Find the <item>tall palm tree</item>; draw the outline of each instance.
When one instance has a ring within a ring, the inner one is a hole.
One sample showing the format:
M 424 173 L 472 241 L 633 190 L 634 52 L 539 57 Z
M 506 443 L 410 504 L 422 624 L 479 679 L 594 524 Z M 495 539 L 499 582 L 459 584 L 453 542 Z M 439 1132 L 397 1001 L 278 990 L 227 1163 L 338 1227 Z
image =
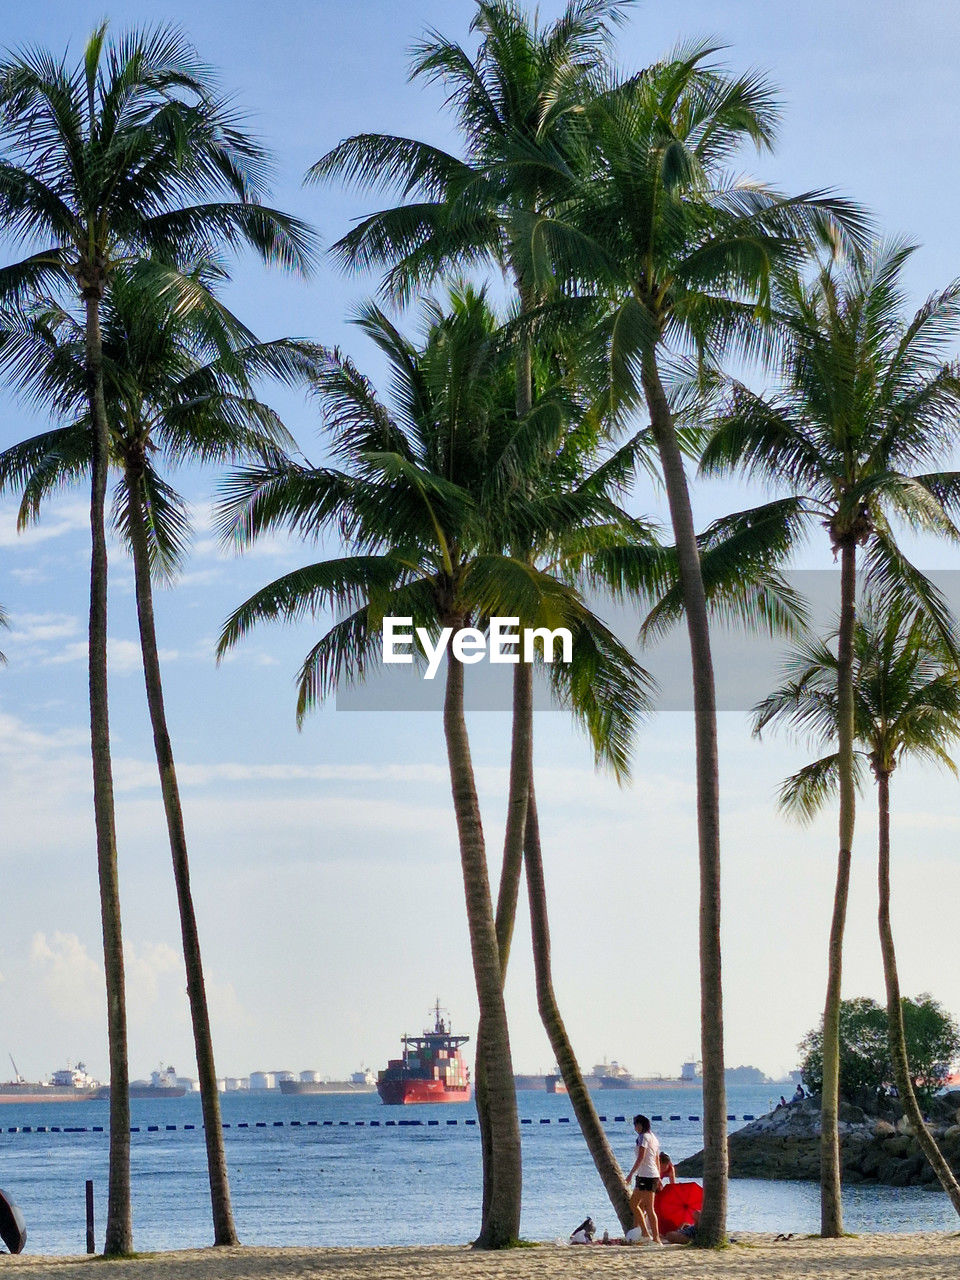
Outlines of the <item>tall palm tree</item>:
M 444 273 L 490 263 L 510 278 L 520 310 L 529 313 L 553 293 L 553 243 L 567 239 L 571 230 L 553 215 L 584 162 L 583 106 L 609 55 L 612 28 L 620 23 L 631 0 L 570 0 L 558 20 L 544 27 L 513 0 L 478 0 L 470 31 L 481 38 L 475 54 L 433 31 L 414 48 L 411 76 L 442 84 L 459 127 L 464 153 L 459 157 L 410 138 L 363 134 L 344 140 L 313 166 L 307 179 L 347 178 L 377 189 L 396 191 L 413 201 L 371 214 L 332 248 L 342 266 L 352 269 L 387 269 L 386 288 L 400 299 Z M 503 861 L 496 917 L 502 969 L 509 955 L 521 873 L 530 763 L 529 738 L 522 713 L 515 721 Z M 533 404 L 534 353 L 531 328 L 518 331 L 516 363 L 516 406 L 522 419 Z M 490 1158 L 482 1047 L 483 1021 L 478 1029 L 477 1103 L 485 1170 Z M 516 673 L 516 706 L 521 712 L 529 700 L 525 672 Z M 484 1204 L 489 1200 L 490 1179 L 484 1176 Z
M 630 655 L 587 609 L 576 591 L 503 545 L 511 534 L 526 544 L 577 505 L 584 525 L 633 524 L 605 493 L 588 488 L 578 495 L 539 492 L 523 483 L 545 456 L 539 434 L 551 417 L 544 407 L 523 430 L 517 419 L 511 349 L 503 345 L 482 294 L 467 290 L 453 297 L 451 312 L 427 308 L 427 332 L 420 347 L 403 337 L 377 307 L 366 307 L 360 324 L 385 352 L 391 365 L 393 393 L 388 407 L 346 357 L 331 352 L 328 370 L 317 382 L 330 431 L 333 459 L 344 463 L 344 470 L 285 467 L 246 469 L 227 487 L 226 528 L 243 541 L 278 523 L 313 538 L 334 519 L 353 554 L 295 571 L 260 591 L 230 617 L 221 638 L 221 652 L 262 619 L 296 618 L 334 603 L 350 610 L 314 647 L 301 669 L 299 714 L 342 681 L 359 679 L 379 660 L 379 628 L 384 615 L 408 616 L 434 634 L 440 625 L 460 629 L 494 615 L 520 618 L 521 625 L 566 624 L 574 634 L 574 650 L 594 654 L 599 688 L 616 677 L 619 701 L 610 714 L 621 725 L 612 736 L 622 740 L 644 704 L 644 678 Z M 517 1237 L 520 1207 L 520 1146 L 499 950 L 463 707 L 463 669 L 452 657 L 448 660 L 444 720 L 480 1014 L 485 1026 L 483 1053 L 491 1129 L 491 1190 L 477 1245 L 498 1248 Z
M 94 797 L 107 997 L 110 1074 L 110 1179 L 104 1252 L 111 1255 L 131 1252 L 128 1067 L 114 807 L 109 732 L 106 649 L 107 565 L 104 516 L 110 433 L 104 397 L 100 308 L 118 264 L 156 252 L 171 261 L 201 257 L 211 243 L 249 244 L 267 260 L 303 270 L 310 262 L 312 236 L 304 225 L 259 203 L 270 171 L 265 151 L 243 130 L 240 119 L 220 93 L 214 77 L 184 36 L 169 26 L 130 31 L 109 42 L 105 23 L 95 30 L 74 65 L 39 48 L 23 50 L 0 63 L 0 210 L 8 239 L 28 254 L 0 269 L 0 306 L 51 293 L 81 301 L 84 308 L 85 364 L 93 446 L 92 457 L 89 670 Z M 157 269 L 156 288 L 178 289 L 175 271 Z M 219 1243 L 235 1243 L 235 1233 L 228 1227 Z
M 525 868 L 538 1010 L 582 1134 L 615 1212 L 625 1230 L 634 1224 L 624 1177 L 598 1116 L 560 1012 L 552 977 L 551 947 L 539 822 L 536 807 L 533 760 L 534 727 L 531 667 L 521 663 L 515 668 L 511 760 L 506 831 L 497 910 L 497 931 L 504 981 L 509 957 L 521 870 Z M 582 496 L 592 491 L 622 498 L 635 470 L 637 450 L 645 445 L 643 434 L 614 449 L 606 439 L 602 423 L 589 403 L 578 403 L 569 427 L 560 439 L 546 439 L 534 479 L 526 478 L 528 502 L 534 485 L 552 501 L 557 497 L 574 499 L 569 511 L 561 504 L 556 518 L 533 530 L 528 521 L 519 529 L 510 529 L 511 509 L 505 510 L 501 535 L 514 556 L 574 584 L 584 573 L 584 564 L 595 566 L 606 549 L 625 543 L 654 543 L 653 534 L 636 520 L 627 532 L 621 519 L 605 525 L 583 527 Z M 631 742 L 624 732 L 631 725 L 615 713 L 619 698 L 616 671 L 604 672 L 605 657 L 586 645 L 579 647 L 570 668 L 555 668 L 555 692 L 589 730 L 598 764 L 610 765 L 620 781 L 627 777 Z M 544 384 L 544 343 L 538 343 L 533 352 L 534 389 Z M 572 399 L 584 402 L 584 388 L 570 368 L 565 374 L 575 388 Z M 513 823 L 523 823 L 517 845 Z
M 868 763 L 876 781 L 878 805 L 878 920 L 885 981 L 890 1058 L 901 1104 L 922 1149 L 954 1207 L 960 1214 L 960 1186 L 924 1119 L 916 1094 L 908 1059 L 898 970 L 890 916 L 890 780 L 899 763 L 910 758 L 931 761 L 958 773 L 947 744 L 960 737 L 960 678 L 955 661 L 923 614 L 908 614 L 901 603 L 880 611 L 868 601 L 861 605 L 852 640 L 854 738 L 857 764 Z M 772 724 L 796 728 L 819 746 L 835 746 L 839 731 L 838 655 L 828 642 L 811 642 L 797 649 L 786 664 L 786 681 L 755 709 L 755 733 Z M 810 819 L 838 789 L 839 755 L 833 751 L 806 766 L 784 782 L 779 795 L 783 808 Z
M 929 471 L 948 457 L 956 440 L 960 382 L 955 365 L 943 361 L 944 345 L 960 321 L 960 284 L 930 298 L 907 322 L 899 277 L 912 248 L 897 243 L 858 258 L 844 269 L 831 260 L 808 281 L 794 273 L 780 283 L 774 302 L 782 341 L 777 385 L 767 397 L 734 382 L 701 460 L 704 474 L 734 471 L 765 481 L 790 495 L 743 517 L 779 521 L 783 550 L 815 524 L 825 527 L 841 567 L 837 661 L 839 852 L 828 958 L 828 979 L 824 1013 L 824 1073 L 821 1133 L 821 1233 L 836 1237 L 843 1232 L 838 1136 L 839 1018 L 843 942 L 855 817 L 853 643 L 856 609 L 858 551 L 862 548 L 866 581 L 883 607 L 921 608 L 956 655 L 948 611 L 938 591 L 903 554 L 891 523 L 899 517 L 918 529 L 957 540 L 960 534 L 949 513 L 960 493 L 960 473 Z
M 104 393 L 110 431 L 110 461 L 123 475 L 115 500 L 114 521 L 131 551 L 146 689 L 174 870 L 199 1079 L 215 1239 L 235 1238 L 220 1112 L 219 1094 L 179 788 L 166 718 L 154 616 L 153 577 L 173 578 L 182 560 L 190 525 L 184 503 L 161 475 L 157 462 L 217 461 L 274 452 L 289 442 L 275 414 L 252 393 L 251 378 L 264 373 L 293 380 L 311 366 L 311 349 L 289 341 L 259 343 L 209 292 L 223 273 L 207 265 L 191 270 L 184 282 L 197 288 L 190 298 L 159 296 L 128 272 L 118 271 L 105 301 L 102 321 Z M 0 332 L 0 358 L 32 400 L 51 409 L 67 422 L 0 453 L 0 487 L 21 491 L 20 527 L 39 517 L 42 500 L 53 491 L 87 476 L 93 438 L 86 399 L 83 324 L 67 310 L 53 305 L 8 317 Z
M 566 212 L 581 239 L 558 244 L 558 269 L 569 291 L 590 295 L 606 309 L 598 334 L 606 350 L 612 401 L 627 413 L 643 405 L 649 413 L 652 449 L 668 500 L 692 662 L 700 881 L 700 984 L 704 1106 L 704 1208 L 697 1241 L 709 1246 L 722 1243 L 726 1231 L 727 1165 L 720 929 L 719 783 L 714 682 L 706 594 L 686 474 L 669 387 L 678 361 L 691 353 L 708 360 L 733 352 L 756 354 L 765 348 L 764 309 L 772 267 L 796 260 L 808 238 L 829 235 L 842 240 L 859 234 L 859 217 L 847 204 L 816 193 L 788 199 L 756 183 L 733 178 L 728 167 L 742 143 L 771 146 L 779 111 L 768 81 L 754 73 L 737 78 L 708 62 L 713 50 L 697 45 L 598 95 L 587 106 L 592 154 L 590 172 Z M 569 242 L 575 252 L 563 260 Z

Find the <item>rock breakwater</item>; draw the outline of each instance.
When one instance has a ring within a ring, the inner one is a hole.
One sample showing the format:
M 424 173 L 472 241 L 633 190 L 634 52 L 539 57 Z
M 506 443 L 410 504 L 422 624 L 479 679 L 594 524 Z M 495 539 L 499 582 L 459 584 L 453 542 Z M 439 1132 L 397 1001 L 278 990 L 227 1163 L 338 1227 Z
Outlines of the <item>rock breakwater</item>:
M 819 1180 L 820 1103 L 818 1098 L 811 1098 L 779 1108 L 729 1135 L 730 1174 L 734 1177 L 792 1180 Z M 939 1188 L 936 1176 L 926 1160 L 907 1122 L 889 1109 L 885 1116 L 871 1115 L 857 1107 L 841 1103 L 839 1122 L 842 1174 L 844 1182 Z M 936 1098 L 929 1121 L 942 1151 L 956 1174 L 960 1177 L 960 1090 Z M 684 1177 L 702 1176 L 703 1161 L 701 1152 L 677 1164 L 678 1173 Z

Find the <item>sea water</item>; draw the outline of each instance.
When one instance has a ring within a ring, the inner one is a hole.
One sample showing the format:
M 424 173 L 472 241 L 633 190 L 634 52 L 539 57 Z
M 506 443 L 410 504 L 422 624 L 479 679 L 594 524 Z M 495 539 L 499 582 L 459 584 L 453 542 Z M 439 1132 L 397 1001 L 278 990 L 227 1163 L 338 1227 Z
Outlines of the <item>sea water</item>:
M 248 1244 L 321 1246 L 464 1243 L 476 1236 L 480 1217 L 480 1145 L 473 1104 L 384 1107 L 376 1094 L 287 1096 L 273 1093 L 221 1095 L 234 1212 L 241 1241 Z M 108 1103 L 0 1104 L 0 1186 L 21 1208 L 28 1227 L 28 1253 L 76 1254 L 85 1248 L 85 1180 L 94 1180 L 97 1247 L 102 1249 L 107 1188 Z M 135 1247 L 143 1251 L 203 1246 L 213 1242 L 199 1096 L 178 1099 L 132 1100 L 131 1164 Z M 523 1236 L 534 1241 L 565 1238 L 586 1215 L 615 1235 L 619 1229 L 565 1096 L 526 1091 L 518 1094 L 523 1146 Z M 643 1091 L 604 1090 L 593 1095 L 612 1146 L 625 1170 L 634 1158 L 632 1115 L 640 1110 L 652 1117 L 663 1148 L 677 1161 L 702 1147 L 702 1101 L 698 1088 Z M 860 1186 L 845 1188 L 845 1226 L 852 1232 L 954 1230 L 958 1219 L 940 1191 Z M 817 1232 L 819 1225 L 819 1189 L 814 1183 L 734 1179 L 730 1185 L 730 1231 Z M 731 1131 L 743 1125 L 743 1116 L 765 1114 L 776 1099 L 769 1087 L 731 1086 L 727 1092 Z

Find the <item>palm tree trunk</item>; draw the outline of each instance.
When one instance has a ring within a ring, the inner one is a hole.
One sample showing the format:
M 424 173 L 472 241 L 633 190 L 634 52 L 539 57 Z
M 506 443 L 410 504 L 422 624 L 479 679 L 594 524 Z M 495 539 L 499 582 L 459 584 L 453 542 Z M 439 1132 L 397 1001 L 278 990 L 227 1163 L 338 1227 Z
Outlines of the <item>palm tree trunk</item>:
M 960 1185 L 931 1132 L 925 1122 L 914 1091 L 908 1060 L 897 964 L 890 917 L 890 837 L 889 814 L 889 772 L 878 772 L 879 842 L 878 872 L 879 900 L 878 920 L 885 979 L 888 1021 L 888 1039 L 894 1078 L 906 1118 L 914 1128 L 918 1143 L 956 1211 L 960 1215 Z
M 675 539 L 692 663 L 695 732 L 700 890 L 699 923 L 700 978 L 704 1129 L 704 1205 L 696 1241 L 710 1247 L 725 1242 L 728 1186 L 728 1166 L 720 926 L 720 878 L 719 775 L 715 689 L 705 592 L 687 482 L 670 408 L 660 378 L 653 353 L 643 359 L 642 382 L 661 464 Z
M 511 758 L 505 838 L 497 905 L 496 924 L 502 976 L 504 983 L 512 939 L 522 867 L 526 807 L 532 755 L 532 672 L 521 660 L 514 673 Z M 482 1014 L 478 1024 L 477 1041 L 475 1095 L 481 1143 L 483 1178 L 482 1206 L 484 1217 L 490 1201 L 491 1185 L 490 1124 L 485 1073 L 483 1068 L 485 1027 Z M 515 408 L 518 424 L 531 412 L 533 398 L 532 343 L 529 330 L 523 329 L 517 347 Z M 522 272 L 515 267 L 514 281 L 521 313 L 526 314 L 532 306 L 534 294 L 523 282 Z M 524 712 L 523 700 L 530 703 L 528 712 Z
M 841 588 L 837 675 L 839 806 L 839 849 L 833 911 L 828 950 L 828 978 L 823 1020 L 823 1082 L 821 1100 L 821 1236 L 835 1238 L 843 1234 L 841 1178 L 838 1121 L 839 1099 L 839 1036 L 843 939 L 847 906 L 855 816 L 853 650 L 856 604 L 856 543 L 848 538 L 841 545 Z
M 85 339 L 86 371 L 93 432 L 91 514 L 92 545 L 89 632 L 89 686 L 94 802 L 107 1007 L 110 1095 L 109 1186 L 104 1253 L 109 1256 L 128 1254 L 133 1250 L 130 1171 L 130 1113 L 123 953 L 108 707 L 107 666 L 107 556 L 104 515 L 109 455 L 109 432 L 103 386 L 100 290 L 90 289 L 85 292 Z
M 527 811 L 524 859 L 530 913 L 538 1007 L 562 1078 L 586 1144 L 622 1228 L 626 1232 L 635 1225 L 622 1172 L 598 1118 L 559 1010 L 552 982 L 551 948 L 538 817 L 532 776 Z
M 463 665 L 449 652 L 444 710 L 444 727 L 459 842 L 474 973 L 481 1019 L 485 1025 L 483 1062 L 490 1127 L 491 1186 L 489 1203 L 475 1246 L 482 1248 L 509 1247 L 519 1236 L 522 1181 L 519 1125 L 497 937 L 487 869 L 484 839 L 464 713 Z M 443 625 L 463 626 L 463 618 L 447 619 Z
M 516 914 L 520 880 L 522 871 L 528 795 L 532 769 L 533 716 L 532 712 L 533 678 L 532 665 L 519 661 L 514 670 L 510 772 L 503 855 L 495 921 L 502 979 L 505 984 Z M 490 1132 L 485 1073 L 483 1067 L 485 1026 L 482 1016 L 478 1025 L 475 1082 L 475 1095 L 481 1141 L 483 1176 L 483 1212 L 488 1208 L 490 1194 Z
M 187 988 L 197 1060 L 215 1240 L 214 1245 L 235 1245 L 239 1243 L 233 1218 L 222 1127 L 218 1087 L 196 916 L 192 896 L 187 846 L 175 764 L 166 719 L 155 624 L 149 554 L 143 511 L 142 476 L 134 465 L 128 464 L 125 473 L 130 515 L 129 530 L 134 566 L 137 609 L 146 689 L 174 871 L 187 981 Z

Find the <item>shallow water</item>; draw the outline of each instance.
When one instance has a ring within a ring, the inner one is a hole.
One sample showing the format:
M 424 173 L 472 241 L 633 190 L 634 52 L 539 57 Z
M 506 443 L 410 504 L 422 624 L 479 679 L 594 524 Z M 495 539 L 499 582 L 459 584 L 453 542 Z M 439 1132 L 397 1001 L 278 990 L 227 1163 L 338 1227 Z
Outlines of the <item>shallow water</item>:
M 470 1240 L 479 1227 L 480 1165 L 479 1138 L 473 1104 L 385 1108 L 374 1095 L 294 1097 L 228 1094 L 221 1099 L 234 1208 L 240 1237 L 247 1244 L 322 1245 L 453 1243 Z M 8 1128 L 107 1126 L 107 1103 L 0 1105 L 0 1186 L 20 1205 L 28 1225 L 28 1253 L 81 1253 L 85 1246 L 84 1182 L 94 1179 L 98 1246 L 102 1246 L 107 1185 L 107 1133 L 9 1133 Z M 132 1101 L 132 1165 L 135 1244 L 139 1250 L 202 1246 L 212 1241 L 199 1096 L 177 1099 Z M 601 1230 L 619 1231 L 565 1097 L 523 1091 L 519 1096 L 524 1156 L 523 1235 L 534 1240 L 562 1239 L 589 1213 Z M 626 1168 L 633 1157 L 632 1113 L 665 1117 L 653 1125 L 665 1150 L 678 1160 L 702 1146 L 699 1090 L 649 1092 L 612 1091 L 593 1094 L 615 1151 Z M 935 1191 L 856 1186 L 845 1189 L 845 1226 L 852 1232 L 954 1230 L 958 1222 L 944 1194 Z M 819 1225 L 819 1192 L 816 1184 L 733 1180 L 730 1189 L 730 1229 L 815 1233 Z M 728 1108 L 739 1128 L 744 1114 L 759 1115 L 770 1108 L 771 1090 L 737 1086 L 728 1091 Z

